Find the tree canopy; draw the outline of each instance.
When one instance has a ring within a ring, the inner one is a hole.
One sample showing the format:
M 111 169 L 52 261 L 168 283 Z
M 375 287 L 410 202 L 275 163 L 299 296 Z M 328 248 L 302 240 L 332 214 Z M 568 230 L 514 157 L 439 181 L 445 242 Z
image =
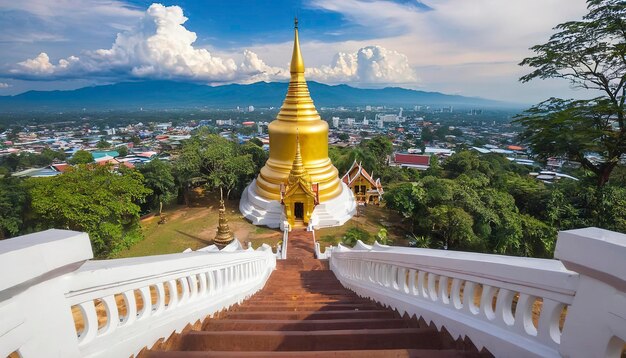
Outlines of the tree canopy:
M 626 0 L 587 0 L 588 13 L 580 21 L 571 21 L 557 25 L 554 33 L 548 42 L 531 48 L 536 55 L 525 59 L 519 64 L 533 68 L 532 72 L 519 79 L 523 82 L 539 79 L 559 78 L 569 81 L 572 86 L 587 90 L 593 98 L 586 100 L 571 100 L 551 98 L 531 108 L 518 117 L 517 121 L 525 127 L 521 136 L 539 157 L 562 156 L 580 162 L 584 168 L 592 172 L 596 177 L 597 186 L 601 187 L 607 183 L 613 170 L 619 162 L 621 156 L 626 153 L 626 115 L 624 106 L 626 99 Z M 591 160 L 590 155 L 597 155 L 600 160 Z
M 139 222 L 140 203 L 151 191 L 143 185 L 143 177 L 138 171 L 122 168 L 119 173 L 112 172 L 108 166 L 90 166 L 80 165 L 58 176 L 46 178 L 33 178 L 26 180 L 30 195 L 33 215 L 37 217 L 37 229 L 58 228 L 87 232 L 90 237 L 95 256 L 105 257 L 137 241 L 142 237 Z

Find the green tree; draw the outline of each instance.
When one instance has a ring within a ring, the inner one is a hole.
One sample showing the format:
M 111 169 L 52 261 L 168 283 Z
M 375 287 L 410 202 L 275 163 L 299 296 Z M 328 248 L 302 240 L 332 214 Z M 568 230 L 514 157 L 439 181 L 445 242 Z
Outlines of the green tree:
M 110 143 L 103 138 L 97 142 L 96 147 L 99 149 L 106 149 L 111 147 L 111 143 Z
M 250 139 L 249 142 L 250 143 L 254 144 L 259 147 L 263 147 L 263 143 L 260 139 L 255 137 L 255 138 Z
M 0 239 L 17 235 L 23 229 L 23 217 L 26 211 L 25 207 L 29 201 L 28 193 L 25 188 L 20 179 L 11 177 L 0 178 Z
M 142 176 L 138 171 L 121 168 L 119 173 L 112 172 L 108 166 L 98 166 L 92 167 L 81 165 L 57 176 L 48 178 L 28 178 L 29 193 L 32 199 L 32 209 L 38 224 L 38 229 L 54 228 L 67 229 L 87 232 L 90 237 L 95 256 L 106 257 L 124 248 L 141 239 L 141 231 L 139 223 L 140 202 L 152 192 L 144 186 Z
M 94 162 L 94 158 L 92 154 L 90 152 L 83 150 L 78 150 L 68 161 L 69 164 L 75 165 L 82 164 L 86 164 Z
M 128 147 L 124 145 L 117 147 L 116 150 L 118 153 L 120 157 L 125 157 L 129 154 Z
M 152 209 L 158 208 L 161 203 L 167 204 L 176 194 L 176 185 L 174 177 L 172 173 L 173 169 L 171 163 L 156 159 L 146 164 L 139 167 L 138 170 L 143 175 L 145 186 L 153 192 L 147 197 L 147 202 Z
M 338 139 L 342 141 L 347 141 L 349 139 L 349 135 L 345 133 L 341 133 L 338 135 Z
M 592 172 L 596 178 L 596 185 L 600 187 L 606 184 L 613 170 L 626 150 L 626 115 L 624 106 L 626 98 L 626 4 L 623 0 L 587 0 L 588 13 L 580 20 L 559 24 L 548 42 L 531 48 L 535 56 L 524 59 L 520 64 L 535 69 L 520 79 L 524 83 L 537 78 L 543 79 L 558 78 L 567 80 L 575 87 L 590 90 L 590 95 L 599 97 L 588 100 L 566 100 L 553 98 L 531 108 L 517 118 L 517 122 L 526 127 L 521 136 L 540 157 L 563 156 L 580 162 L 584 168 Z M 591 151 L 601 156 L 602 160 L 592 161 L 586 156 Z

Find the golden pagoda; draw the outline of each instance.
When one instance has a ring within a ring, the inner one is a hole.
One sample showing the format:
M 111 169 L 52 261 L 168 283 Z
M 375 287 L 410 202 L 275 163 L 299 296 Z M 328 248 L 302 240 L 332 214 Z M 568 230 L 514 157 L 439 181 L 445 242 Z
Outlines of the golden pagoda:
M 240 211 L 255 224 L 266 225 L 272 227 L 282 226 L 288 222 L 292 227 L 295 219 L 302 219 L 306 225 L 328 226 L 341 225 L 350 218 L 355 210 L 354 198 L 350 190 L 340 181 L 337 171 L 328 156 L 328 123 L 321 119 L 310 96 L 304 75 L 305 69 L 299 43 L 298 30 L 298 23 L 296 18 L 295 23 L 294 45 L 290 69 L 291 77 L 285 99 L 276 119 L 269 124 L 269 158 L 255 181 L 243 192 L 240 204 Z M 315 186 L 317 199 L 315 211 L 306 217 L 300 208 L 303 202 L 290 200 L 287 192 L 281 191 L 288 183 L 297 160 L 305 172 L 310 184 Z M 286 202 L 293 202 L 294 208 L 281 207 Z

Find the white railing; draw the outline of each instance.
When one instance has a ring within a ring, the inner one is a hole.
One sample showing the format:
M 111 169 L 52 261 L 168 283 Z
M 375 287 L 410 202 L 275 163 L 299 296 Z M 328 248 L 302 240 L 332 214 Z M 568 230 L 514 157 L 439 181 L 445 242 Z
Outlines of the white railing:
M 283 231 L 283 237 L 282 244 L 280 248 L 280 253 L 279 257 L 282 259 L 287 259 L 288 238 L 289 234 L 289 229 L 287 228 L 286 227 Z
M 50 230 L 0 242 L 0 271 L 4 273 L 0 278 L 0 356 L 6 356 L 16 351 L 23 357 L 115 357 L 130 356 L 187 325 L 242 301 L 262 288 L 276 264 L 276 259 L 269 246 L 265 245 L 256 250 L 233 249 L 228 252 L 195 252 L 124 259 L 93 261 L 89 239 L 86 234 L 61 230 Z
M 317 259 L 323 259 L 325 260 L 330 258 L 333 247 L 334 246 L 329 246 L 325 248 L 324 252 L 321 251 L 321 247 L 319 242 L 316 239 L 315 232 L 316 231 L 312 230 L 313 239 L 314 243 L 315 255 Z
M 352 250 L 340 245 L 332 251 L 330 262 L 331 268 L 345 287 L 399 311 L 435 324 L 440 330 L 443 326 L 455 338 L 468 336 L 479 349 L 486 348 L 497 357 L 606 357 L 619 357 L 626 340 L 626 235 L 593 228 L 560 232 L 555 255 L 560 261 L 437 250 L 392 247 L 375 244 L 371 246 L 359 242 Z

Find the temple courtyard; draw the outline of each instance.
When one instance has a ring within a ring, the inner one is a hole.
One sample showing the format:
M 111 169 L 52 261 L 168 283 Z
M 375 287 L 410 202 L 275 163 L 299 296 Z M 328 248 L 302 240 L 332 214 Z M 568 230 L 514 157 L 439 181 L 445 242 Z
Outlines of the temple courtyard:
M 218 208 L 219 198 L 213 194 L 205 195 L 204 191 L 198 190 L 193 194 L 190 206 L 178 205 L 167 207 L 164 211 L 167 220 L 165 224 L 159 224 L 159 216 L 151 214 L 144 217 L 141 221 L 144 239 L 137 243 L 113 256 L 115 258 L 132 257 L 173 253 L 178 253 L 188 248 L 195 250 L 211 244 L 216 232 L 218 221 Z M 338 244 L 349 229 L 356 228 L 370 234 L 370 240 L 374 240 L 377 232 L 384 226 L 388 229 L 388 237 L 394 240 L 394 245 L 407 246 L 406 236 L 409 232 L 407 225 L 403 223 L 400 215 L 383 207 L 370 205 L 359 207 L 359 215 L 354 217 L 343 226 L 316 230 L 316 238 L 323 247 Z M 250 242 L 255 248 L 265 243 L 273 247 L 282 240 L 282 232 L 278 229 L 270 229 L 266 227 L 253 225 L 242 216 L 238 210 L 239 200 L 227 200 L 225 204 L 230 228 L 242 243 Z

